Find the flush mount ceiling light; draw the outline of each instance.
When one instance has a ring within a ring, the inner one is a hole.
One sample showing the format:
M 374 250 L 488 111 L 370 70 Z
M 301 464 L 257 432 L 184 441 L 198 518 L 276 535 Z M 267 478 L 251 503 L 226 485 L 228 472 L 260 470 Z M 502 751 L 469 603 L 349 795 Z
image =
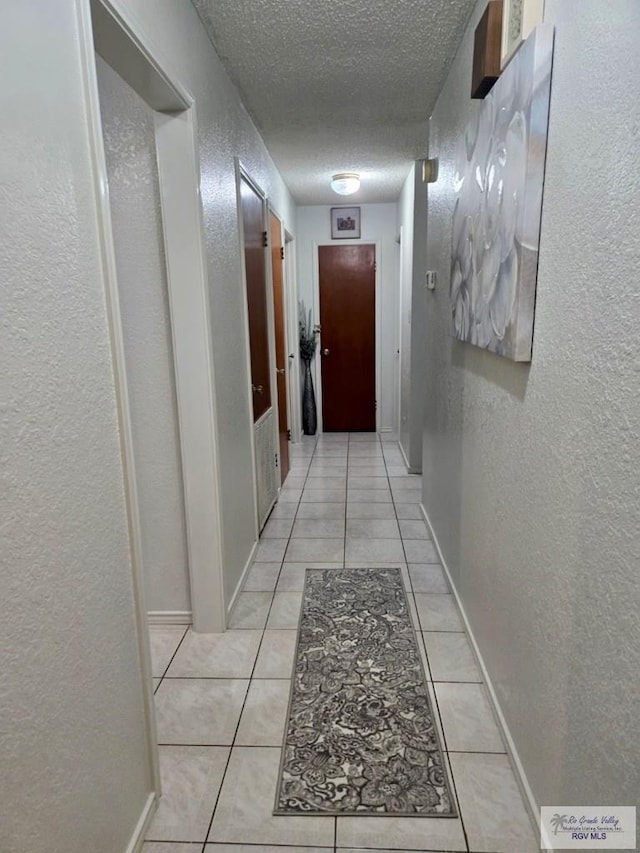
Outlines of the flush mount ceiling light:
M 357 192 L 360 187 L 360 176 L 356 173 L 339 173 L 332 176 L 331 187 L 333 191 L 341 195 L 349 195 Z

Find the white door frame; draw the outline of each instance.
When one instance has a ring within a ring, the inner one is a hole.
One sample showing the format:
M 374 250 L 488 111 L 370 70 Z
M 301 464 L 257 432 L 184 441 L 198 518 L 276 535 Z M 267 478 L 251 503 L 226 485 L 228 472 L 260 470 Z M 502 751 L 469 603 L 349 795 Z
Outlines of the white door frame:
M 124 0 L 77 0 L 88 18 L 92 33 L 91 43 L 83 45 L 88 55 L 85 68 L 87 110 L 94 128 L 94 172 L 99 192 L 99 216 L 112 329 L 113 350 L 120 408 L 127 479 L 135 486 L 135 468 L 114 249 L 108 193 L 108 178 L 102 135 L 93 46 L 155 111 L 155 132 L 166 261 L 183 479 L 193 626 L 199 632 L 225 631 L 222 549 L 214 379 L 211 346 L 210 311 L 201 202 L 195 100 L 177 77 L 169 72 L 165 60 L 160 60 L 124 7 Z M 135 489 L 131 491 L 132 536 L 139 539 L 139 509 Z
M 398 327 L 398 355 L 396 368 L 397 382 L 396 406 L 397 410 L 396 426 L 398 441 L 401 445 L 402 431 L 402 381 L 403 371 L 402 367 L 404 355 L 404 348 L 406 344 L 403 333 L 403 318 L 404 298 L 406 286 L 404 277 L 405 226 L 400 225 L 397 241 L 399 248 L 399 259 L 398 264 L 399 276 L 398 280 L 399 284 L 398 290 L 399 296 Z
M 277 372 L 275 326 L 275 307 L 273 287 L 273 266 L 272 249 L 270 235 L 270 214 L 273 213 L 280 222 L 282 244 L 284 245 L 283 220 L 272 207 L 268 197 L 265 193 L 263 200 L 264 227 L 267 236 L 266 240 L 265 255 L 266 265 L 267 311 L 271 397 L 273 416 L 274 445 L 277 455 L 277 492 L 276 503 L 279 498 L 282 485 L 282 473 L 279 440 L 279 405 L 277 381 Z M 283 269 L 283 289 L 284 287 L 284 267 Z
M 143 556 L 129 398 L 106 165 L 100 112 L 95 55 L 96 49 L 156 112 L 156 138 L 167 265 L 187 528 L 189 569 L 194 630 L 216 632 L 224 630 L 225 622 L 217 446 L 208 290 L 199 185 L 199 170 L 194 99 L 151 48 L 145 34 L 127 10 L 124 0 L 76 0 L 82 55 L 83 92 L 89 128 L 97 221 L 102 261 L 120 431 L 125 494 L 128 515 L 136 622 L 153 795 L 157 799 L 160 789 L 147 615 L 145 606 Z
M 287 236 L 284 220 L 269 201 L 268 206 L 268 214 L 273 214 L 280 224 L 281 240 L 284 251 L 284 259 L 282 263 L 282 290 L 284 315 L 283 320 L 285 359 L 286 396 L 285 403 L 287 414 L 287 423 L 291 441 L 293 437 L 293 422 L 292 377 L 296 375 L 294 361 L 288 357 L 292 351 L 291 344 L 289 294 L 289 289 L 287 258 L 288 249 Z M 275 345 L 275 302 L 274 305 L 274 368 L 277 369 Z M 271 270 L 272 300 L 273 302 L 273 270 Z M 279 448 L 279 422 L 277 428 L 277 445 Z M 277 375 L 275 378 L 277 394 Z M 271 258 L 273 252 L 269 251 L 269 255 Z
M 314 316 L 316 324 L 321 324 L 319 292 L 319 247 L 324 246 L 374 245 L 375 253 L 375 384 L 376 406 L 376 433 L 380 430 L 381 358 L 380 338 L 381 324 L 380 274 L 380 242 L 376 240 L 358 239 L 360 240 L 340 240 L 339 243 L 326 241 L 313 243 L 313 290 Z M 322 388 L 322 329 L 318 337 L 319 342 L 315 358 L 315 390 L 317 410 L 318 433 L 323 433 Z
M 302 437 L 299 338 L 299 315 L 296 270 L 296 257 L 295 238 L 285 229 L 285 256 L 284 273 L 287 340 L 287 357 L 289 381 L 289 421 L 292 443 L 300 442 Z

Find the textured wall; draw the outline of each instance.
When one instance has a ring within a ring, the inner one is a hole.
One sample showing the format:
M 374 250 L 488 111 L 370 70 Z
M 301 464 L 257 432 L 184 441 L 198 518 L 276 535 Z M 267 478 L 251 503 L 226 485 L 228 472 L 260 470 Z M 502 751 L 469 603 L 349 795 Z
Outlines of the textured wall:
M 190 611 L 190 602 L 184 505 L 170 320 L 156 156 L 153 111 L 101 58 L 97 57 L 101 114 L 109 181 L 109 193 L 115 248 L 130 403 L 141 530 L 146 599 L 146 607 L 151 611 Z
M 2 853 L 105 853 L 125 850 L 150 790 L 143 724 L 119 438 L 82 81 L 76 4 L 26 0 L 5 8 L 0 36 L 4 65 L 13 83 L 2 92 L 3 126 L 0 180 L 3 247 L 0 256 L 4 378 L 0 446 L 3 585 L 0 600 L 0 642 L 3 652 L 0 704 L 0 845 Z M 253 544 L 254 528 L 246 358 L 233 156 L 237 154 L 269 194 L 292 232 L 294 220 L 289 196 L 187 0 L 135 1 L 125 6 L 197 99 L 202 183 L 214 333 L 227 595 L 232 593 Z
M 378 404 L 380 429 L 396 432 L 398 419 L 397 407 L 399 366 L 397 354 L 399 334 L 399 247 L 396 242 L 397 230 L 397 204 L 361 205 L 361 242 L 379 242 L 379 267 L 378 271 L 380 331 L 378 342 L 380 371 L 380 397 Z M 298 264 L 298 298 L 305 301 L 307 309 L 313 307 L 313 282 L 317 272 L 317 250 L 313 244 L 331 243 L 330 220 L 330 206 L 316 206 L 298 207 L 296 248 Z M 317 359 L 311 369 L 317 369 Z
M 74 3 L 51 4 L 46 0 L 27 0 L 5 7 L 0 38 L 4 66 L 13 83 L 2 91 L 3 132 L 0 165 L 2 249 L 0 256 L 3 388 L 0 415 L 0 515 L 3 527 L 0 610 L 0 850 L 4 853 L 108 853 L 125 850 L 149 791 L 121 463 L 104 292 L 101 274 L 85 112 L 83 106 Z
M 158 0 L 151 4 L 145 0 L 128 0 L 121 5 L 137 20 L 162 59 L 196 98 L 202 195 L 212 316 L 213 350 L 219 441 L 225 584 L 225 595 L 228 602 L 238 583 L 255 539 L 255 508 L 251 462 L 252 418 L 249 408 L 246 339 L 243 332 L 245 323 L 234 166 L 234 156 L 238 157 L 249 173 L 268 195 L 290 234 L 295 232 L 294 207 L 289 194 L 213 48 L 191 3 L 186 0 Z
M 398 217 L 402 230 L 402 249 L 403 257 L 400 313 L 401 336 L 400 439 L 401 446 L 412 473 L 419 473 L 422 469 L 422 438 L 425 400 L 424 395 L 424 339 L 428 296 L 425 287 L 427 207 L 427 189 L 422 179 L 421 163 L 417 161 L 413 166 L 405 182 L 398 205 Z
M 429 189 L 428 265 L 438 269 L 440 285 L 429 301 L 425 346 L 427 415 L 424 437 L 424 502 L 460 593 L 535 796 L 540 803 L 637 803 L 640 773 L 637 679 L 640 668 L 640 629 L 638 460 L 640 447 L 638 284 L 640 270 L 639 99 L 640 9 L 636 0 L 546 0 L 545 20 L 557 26 L 532 364 L 518 365 L 450 338 L 447 333 L 454 146 L 476 104 L 468 99 L 474 28 L 485 4 L 479 3 L 430 123 L 430 154 L 440 158 L 440 180 Z
M 400 293 L 400 371 L 399 416 L 399 440 L 406 457 L 410 457 L 411 443 L 410 419 L 411 411 L 411 344 L 412 312 L 411 308 L 413 264 L 414 220 L 415 199 L 414 194 L 414 166 L 410 171 L 404 183 L 398 202 L 398 223 L 401 236 Z

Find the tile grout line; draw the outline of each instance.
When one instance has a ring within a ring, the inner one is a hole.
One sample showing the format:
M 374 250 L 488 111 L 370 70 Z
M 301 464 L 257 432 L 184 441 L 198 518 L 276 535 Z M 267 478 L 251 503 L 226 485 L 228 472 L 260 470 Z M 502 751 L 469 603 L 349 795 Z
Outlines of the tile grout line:
M 265 624 L 264 630 L 267 630 L 267 626 L 277 591 L 284 563 L 286 559 L 289 546 L 293 537 L 293 531 L 298 518 L 298 514 L 302 500 L 303 495 L 310 475 L 309 473 L 313 459 L 317 446 L 317 437 L 313 451 L 309 459 L 309 463 L 304 480 L 299 499 L 298 499 L 291 527 L 278 572 L 271 602 Z
M 460 799 L 449 755 L 450 751 L 447 743 L 447 739 L 444 728 L 444 723 L 433 679 L 433 673 L 422 629 L 422 624 L 411 577 L 407 560 L 407 553 L 404 546 L 404 540 L 401 534 L 400 538 L 407 568 L 407 574 L 409 577 L 409 584 L 418 622 L 420 638 L 422 646 L 433 691 L 433 701 L 435 705 L 435 711 L 440 722 L 440 731 L 442 734 L 442 747 L 444 751 L 444 759 L 447 763 L 449 767 L 449 771 L 458 809 L 458 815 L 465 843 L 467 847 L 467 852 L 469 849 L 469 842 L 460 804 Z M 393 506 L 397 519 L 398 513 L 395 496 L 392 490 L 390 498 L 393 502 Z M 398 529 L 400 526 L 398 518 Z M 391 487 L 391 481 L 388 486 Z
M 302 491 L 296 507 L 296 508 L 290 533 L 284 553 L 280 564 L 280 568 L 276 582 L 276 587 L 273 592 L 270 604 L 262 631 L 260 640 L 250 675 L 244 699 L 228 754 L 212 813 L 205 835 L 202 847 L 200 853 L 206 853 L 206 847 L 222 792 L 243 715 L 245 709 L 258 659 L 263 642 L 269 618 L 275 598 L 275 592 L 280 575 L 282 571 L 282 567 L 291 536 L 302 497 Z M 309 475 L 307 470 L 307 474 L 305 478 L 305 485 Z
M 286 538 L 287 542 L 280 563 L 280 567 L 277 574 L 275 584 L 272 590 L 265 590 L 265 592 L 270 592 L 272 597 L 269 608 L 267 612 L 266 620 L 262 631 L 267 630 L 267 623 L 272 609 L 275 596 L 282 571 L 283 565 L 286 560 L 287 551 L 292 538 L 293 538 L 293 531 L 297 518 L 302 499 L 302 495 L 309 477 L 309 471 L 313 457 L 315 453 L 315 448 L 317 445 L 317 439 L 313 452 L 309 458 L 309 464 L 307 467 L 307 472 L 304 479 L 304 483 L 301 489 L 300 498 L 295 502 L 296 506 L 295 512 L 292 518 L 292 522 L 288 537 L 279 537 L 282 538 Z M 251 568 L 252 570 L 256 564 L 255 558 Z M 269 517 L 265 526 L 265 528 L 269 521 Z
M 263 628 L 256 655 L 241 708 L 231 744 L 228 747 L 228 754 L 224 769 L 214 804 L 210 820 L 207 827 L 202 844 L 201 853 L 205 853 L 206 847 L 213 822 L 223 788 L 230 762 L 241 719 L 245 708 L 251 685 L 251 679 L 256 666 L 257 660 L 264 637 L 264 630 Z
M 347 445 L 346 468 L 344 516 L 343 543 L 343 555 L 342 568 L 346 568 L 346 544 L 347 532 L 348 510 L 349 473 L 349 460 L 350 450 L 351 434 L 348 433 Z M 337 817 L 336 819 L 336 834 L 337 832 Z
M 209 835 L 211 830 L 227 774 L 241 721 L 246 705 L 250 690 L 254 672 L 263 642 L 266 629 L 266 621 L 265 626 L 262 628 L 260 640 L 254 661 L 248 681 L 247 687 L 240 711 L 231 744 L 228 747 L 229 751 L 213 808 L 210 820 L 205 834 L 201 853 L 205 853 Z
M 440 729 L 442 736 L 442 746 L 445 753 L 443 757 L 449 767 L 451 783 L 453 788 L 458 808 L 458 814 L 467 851 L 469 851 L 469 842 L 464 822 L 452 766 L 449 757 L 449 752 L 442 717 L 435 688 L 433 686 L 433 699 L 437 715 L 440 722 Z M 401 534 L 401 542 L 409 579 L 410 592 L 414 605 L 419 628 L 420 638 L 427 666 L 429 679 L 433 685 L 432 669 L 427 652 L 426 645 L 422 632 L 422 624 L 418 610 L 408 565 L 407 556 L 403 539 Z M 395 515 L 399 530 L 400 528 L 395 496 L 392 489 L 388 469 L 387 461 L 383 450 L 383 458 Z
M 159 688 L 167 675 L 168 670 L 171 665 L 183 642 L 189 630 L 193 626 L 187 625 L 166 667 L 164 668 L 163 673 L 159 678 L 158 684 L 153 691 L 154 697 Z M 153 682 L 153 675 L 152 677 L 152 684 Z
M 386 848 L 364 847 L 355 848 L 339 847 L 338 851 L 356 850 L 368 853 L 382 853 L 387 850 L 391 853 L 441 853 L 433 848 L 423 848 L 407 847 L 400 850 L 390 850 Z M 331 847 L 308 844 L 301 844 L 295 845 L 286 843 L 268 846 L 276 851 L 294 849 L 301 849 L 310 851 L 325 851 Z M 211 847 L 215 846 L 253 848 L 257 851 L 265 849 L 261 842 L 206 842 Z M 193 848 L 193 853 L 200 846 L 201 842 L 183 841 L 172 839 L 164 839 L 160 841 L 145 841 L 145 845 L 149 843 L 163 846 L 174 845 L 187 846 Z M 476 849 L 468 851 L 456 851 L 456 853 L 504 853 L 504 851 L 481 851 Z
M 231 749 L 230 743 L 218 743 L 206 742 L 202 743 L 194 742 L 174 742 L 158 743 L 158 746 L 169 749 L 174 748 L 184 748 L 186 747 L 203 748 Z M 446 749 L 445 752 L 450 755 L 507 755 L 506 751 L 489 750 L 485 749 L 478 750 L 468 749 Z M 280 749 L 281 747 L 272 743 L 266 744 L 242 744 L 233 745 L 243 749 Z M 226 843 L 239 843 L 243 844 L 248 842 L 223 842 Z M 180 842 L 183 843 L 192 843 L 197 844 L 202 842 Z M 161 843 L 159 839 L 152 843 Z M 353 817 L 353 815 L 347 815 L 347 817 Z
M 345 564 L 344 550 L 346 546 L 346 522 L 347 500 L 348 478 L 348 466 L 349 444 L 349 438 L 347 444 L 347 463 L 345 491 L 345 526 L 343 532 L 343 559 L 342 563 L 343 569 Z M 310 475 L 309 473 L 314 463 L 319 442 L 319 438 L 315 442 L 314 450 L 311 457 L 306 480 L 303 488 L 303 492 Z M 337 835 L 337 817 L 334 817 L 334 834 L 333 853 L 336 853 Z M 299 630 L 301 616 L 301 612 L 299 613 L 297 630 Z M 303 601 L 301 601 L 300 609 L 302 612 Z M 287 720 L 284 722 L 286 727 Z M 295 667 L 295 659 L 294 664 Z
M 297 502 L 290 532 L 280 565 L 275 587 L 272 593 L 271 601 L 268 609 L 264 625 L 261 632 L 261 636 L 249 679 L 243 703 L 240 712 L 231 744 L 229 748 L 229 752 L 209 823 L 202 846 L 201 853 L 205 853 L 207 844 L 226 777 L 238 734 L 241 722 L 253 680 L 255 671 L 267 628 L 268 622 L 275 599 L 276 592 L 287 550 L 292 537 L 293 530 L 306 484 L 309 477 L 309 470 L 317 444 L 317 440 L 312 454 L 305 478 L 305 482 L 301 491 L 300 497 Z M 258 744 L 252 748 L 259 748 Z
M 166 676 L 165 678 L 170 681 L 173 680 L 187 680 L 210 681 L 239 680 L 249 680 L 249 676 L 242 676 L 238 677 L 232 676 Z M 286 677 L 266 677 L 258 676 L 251 679 L 256 681 L 269 680 L 288 680 Z M 262 631 L 267 629 L 230 629 L 235 631 L 246 630 Z M 275 629 L 278 630 L 290 630 L 288 629 Z M 460 682 L 463 683 L 471 683 L 469 682 Z

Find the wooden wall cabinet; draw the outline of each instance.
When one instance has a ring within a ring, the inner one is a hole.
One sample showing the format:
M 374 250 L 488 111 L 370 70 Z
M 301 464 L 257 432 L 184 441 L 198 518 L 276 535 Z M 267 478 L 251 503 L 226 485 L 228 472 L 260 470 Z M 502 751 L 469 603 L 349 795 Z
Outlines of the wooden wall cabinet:
M 503 0 L 490 0 L 484 13 L 475 31 L 472 78 L 471 97 L 475 99 L 484 99 L 500 75 L 501 67 L 502 22 L 503 10 Z

